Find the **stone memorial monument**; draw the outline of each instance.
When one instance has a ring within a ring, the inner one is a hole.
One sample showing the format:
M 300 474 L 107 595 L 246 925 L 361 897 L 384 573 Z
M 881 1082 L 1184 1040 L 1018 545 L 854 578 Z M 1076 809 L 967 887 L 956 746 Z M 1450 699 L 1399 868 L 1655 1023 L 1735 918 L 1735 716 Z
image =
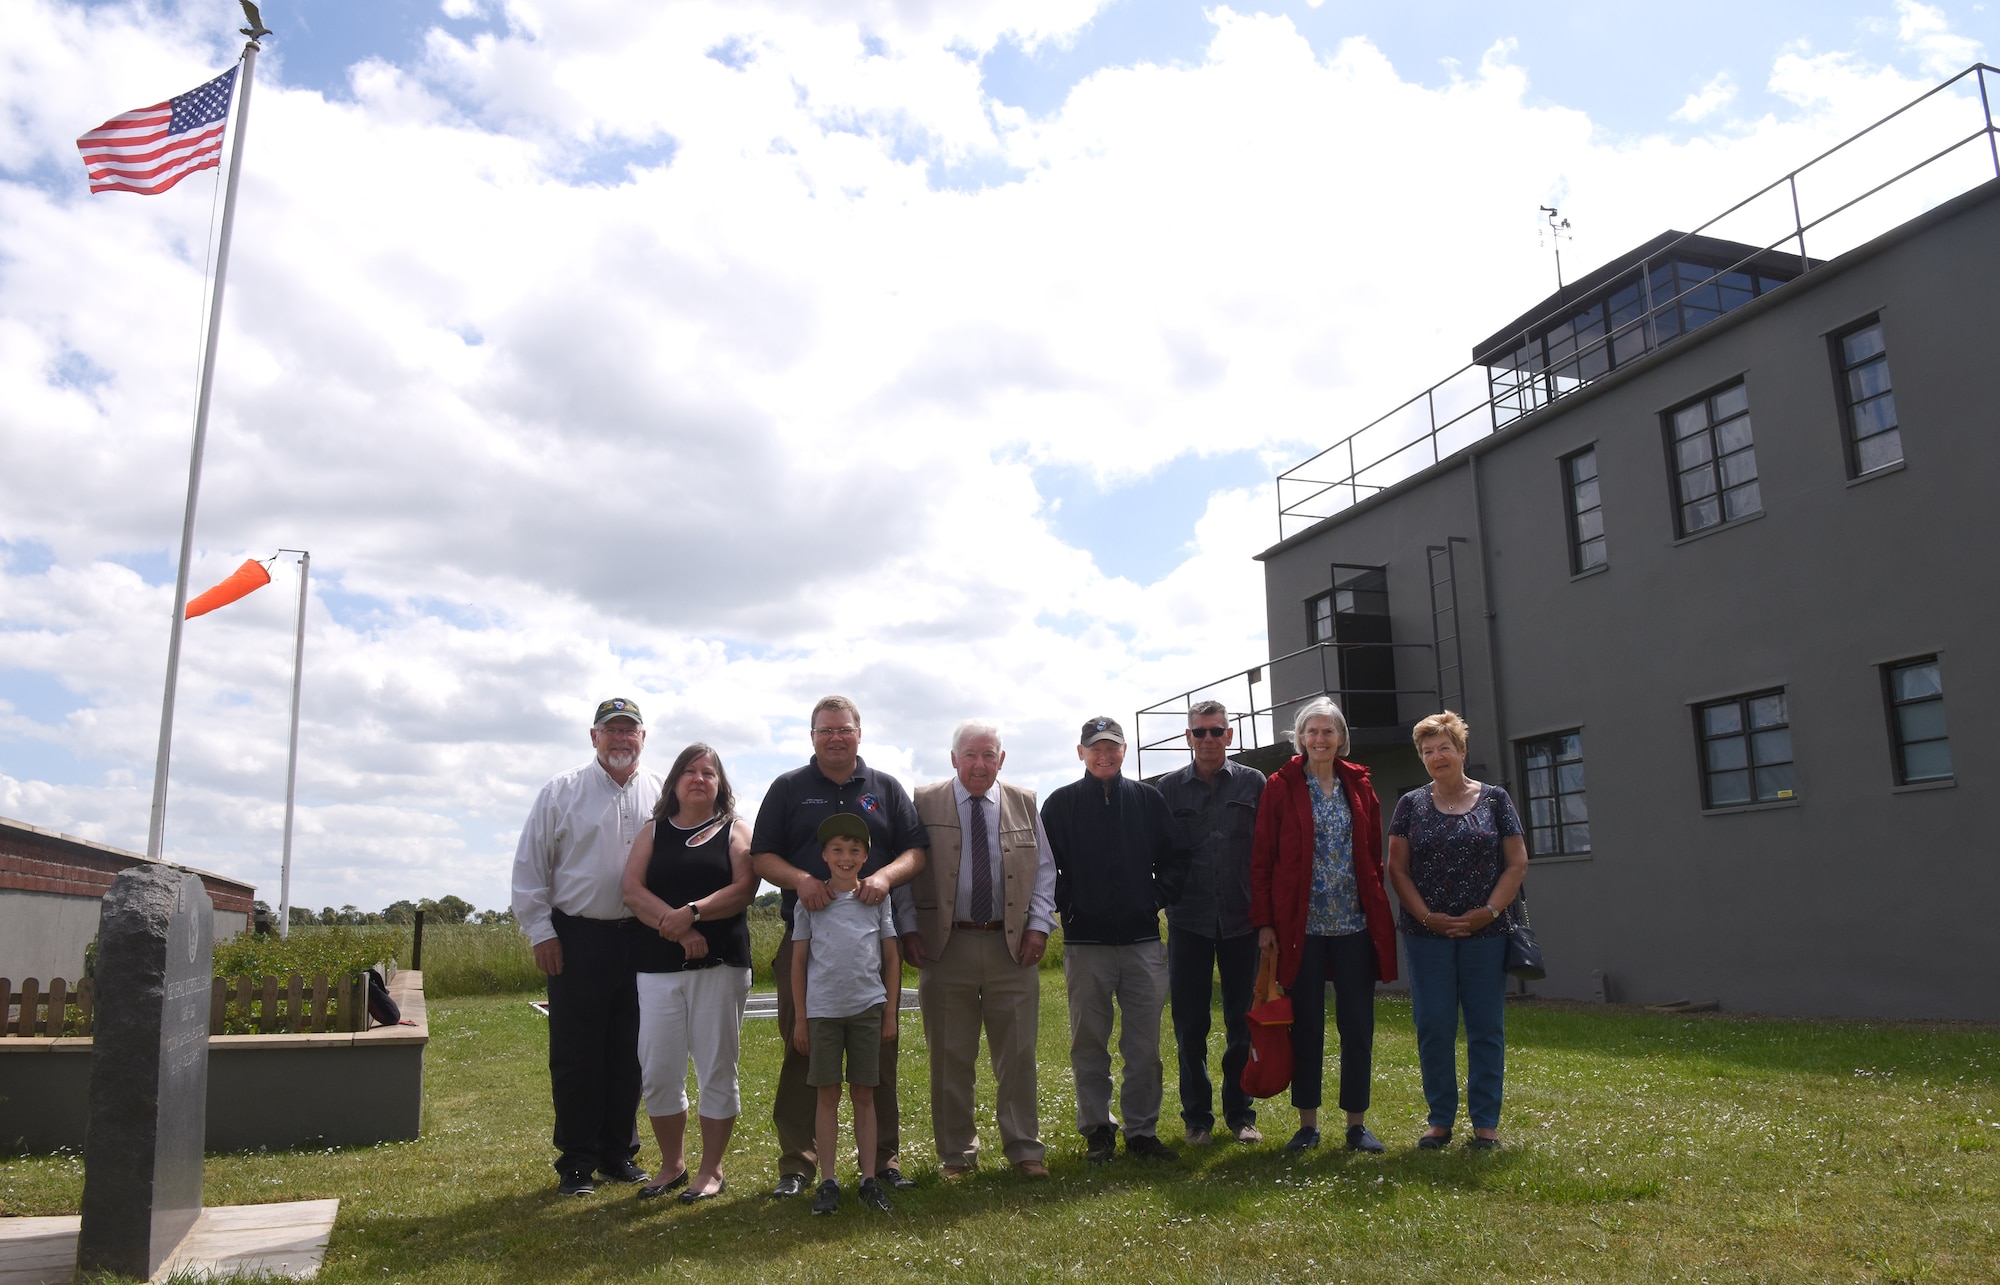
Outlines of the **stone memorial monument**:
M 214 912 L 200 876 L 170 866 L 143 866 L 120 873 L 103 900 L 95 978 L 98 998 L 84 1152 L 85 1176 L 75 1265 L 79 1274 L 107 1272 L 142 1280 L 150 1278 L 175 1250 L 201 1213 Z

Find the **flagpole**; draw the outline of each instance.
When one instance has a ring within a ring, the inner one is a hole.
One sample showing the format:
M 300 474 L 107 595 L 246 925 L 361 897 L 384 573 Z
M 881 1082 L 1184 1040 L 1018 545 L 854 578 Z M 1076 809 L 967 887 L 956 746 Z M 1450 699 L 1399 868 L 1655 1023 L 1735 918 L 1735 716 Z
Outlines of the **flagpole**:
M 292 844 L 302 682 L 302 671 L 310 555 L 308 551 L 281 549 L 279 553 L 294 552 L 299 555 L 299 592 L 295 646 L 295 664 L 292 691 L 289 752 L 281 869 L 281 895 L 279 933 L 281 938 L 288 936 L 289 924 Z
M 209 309 L 209 325 L 203 357 L 169 644 L 160 731 L 151 802 L 147 856 L 159 860 L 163 847 L 167 788 L 179 662 L 193 548 L 193 538 L 224 291 L 255 61 L 260 45 L 254 37 L 246 43 L 218 248 Z

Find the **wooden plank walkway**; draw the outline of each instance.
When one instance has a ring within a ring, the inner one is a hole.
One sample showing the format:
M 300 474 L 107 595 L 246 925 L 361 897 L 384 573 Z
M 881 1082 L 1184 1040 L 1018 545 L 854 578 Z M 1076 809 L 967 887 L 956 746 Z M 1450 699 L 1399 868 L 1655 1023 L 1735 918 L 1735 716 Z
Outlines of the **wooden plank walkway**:
M 304 1279 L 315 1275 L 321 1265 L 338 1209 L 337 1199 L 204 1208 L 191 1231 L 153 1279 L 162 1280 L 177 1272 L 220 1278 L 255 1275 Z M 68 1285 L 73 1279 L 79 1217 L 0 1218 L 0 1285 Z

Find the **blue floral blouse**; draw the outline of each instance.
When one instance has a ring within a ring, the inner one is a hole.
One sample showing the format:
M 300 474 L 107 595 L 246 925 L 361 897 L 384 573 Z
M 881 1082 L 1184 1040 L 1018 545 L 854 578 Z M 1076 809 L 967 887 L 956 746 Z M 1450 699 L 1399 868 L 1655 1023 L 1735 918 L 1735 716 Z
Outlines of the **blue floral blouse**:
M 1367 925 L 1360 905 L 1353 861 L 1352 814 L 1343 788 L 1337 787 L 1329 794 L 1323 791 L 1316 776 L 1306 773 L 1314 819 L 1314 854 L 1311 894 L 1306 926 L 1308 936 L 1338 936 L 1364 931 Z
M 1503 863 L 1501 847 L 1505 837 L 1522 834 L 1522 824 L 1506 790 L 1484 783 L 1473 806 L 1464 815 L 1441 812 L 1433 803 L 1430 785 L 1406 793 L 1399 801 L 1389 827 L 1390 836 L 1402 836 L 1410 843 L 1409 873 L 1419 895 L 1432 912 L 1459 916 L 1485 903 L 1497 883 Z M 1405 908 L 1399 907 L 1399 927 L 1406 936 L 1435 936 Z M 1508 931 L 1505 917 L 1470 934 L 1474 937 L 1499 936 Z

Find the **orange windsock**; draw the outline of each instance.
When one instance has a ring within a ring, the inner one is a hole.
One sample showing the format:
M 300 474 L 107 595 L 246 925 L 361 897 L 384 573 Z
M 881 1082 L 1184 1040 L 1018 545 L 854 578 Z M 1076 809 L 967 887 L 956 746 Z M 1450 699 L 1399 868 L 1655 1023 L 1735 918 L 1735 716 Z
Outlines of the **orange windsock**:
M 267 570 L 256 560 L 246 559 L 234 572 L 222 581 L 189 601 L 184 616 L 190 619 L 234 602 L 270 582 L 271 578 Z

